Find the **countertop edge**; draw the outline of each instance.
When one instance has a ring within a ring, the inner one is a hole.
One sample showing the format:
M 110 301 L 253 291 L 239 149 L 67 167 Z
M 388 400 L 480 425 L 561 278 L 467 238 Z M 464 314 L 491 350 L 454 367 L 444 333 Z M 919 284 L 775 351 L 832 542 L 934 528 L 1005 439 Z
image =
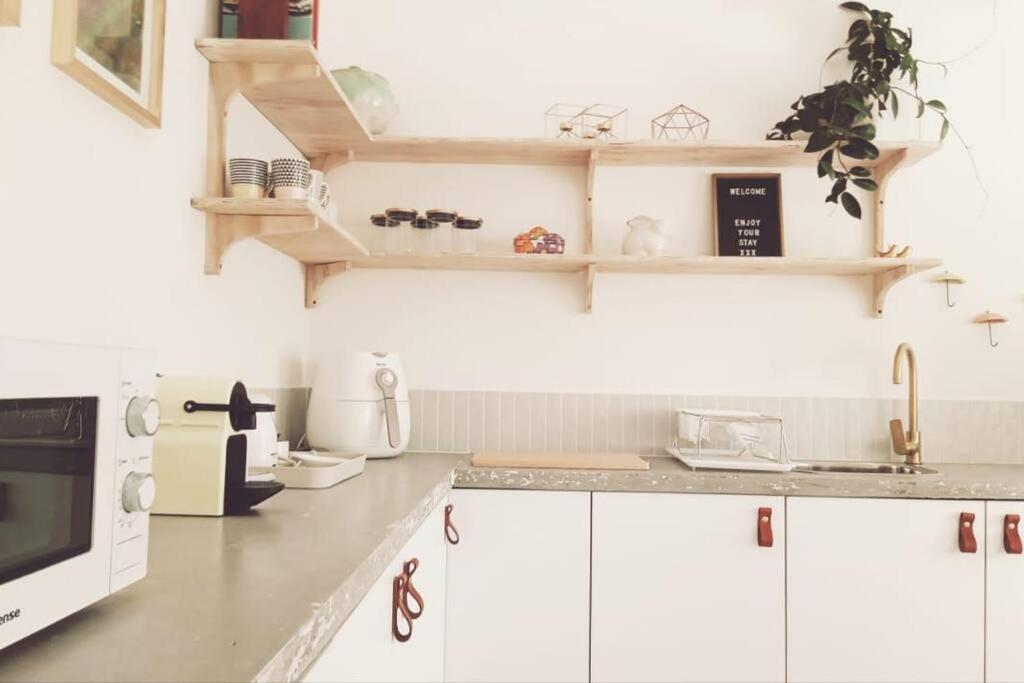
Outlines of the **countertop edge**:
M 359 566 L 325 602 L 318 606 L 313 615 L 266 664 L 253 680 L 256 683 L 297 682 L 338 631 L 407 542 L 452 489 L 457 466 L 453 466 L 450 472 L 403 518 L 390 526 L 388 536 Z

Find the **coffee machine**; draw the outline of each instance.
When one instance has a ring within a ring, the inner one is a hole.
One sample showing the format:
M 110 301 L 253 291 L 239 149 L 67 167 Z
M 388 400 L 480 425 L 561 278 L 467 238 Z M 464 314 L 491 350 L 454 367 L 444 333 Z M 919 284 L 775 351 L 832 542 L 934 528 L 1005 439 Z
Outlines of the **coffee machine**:
M 285 485 L 276 481 L 247 481 L 247 456 L 249 435 L 255 437 L 257 414 L 274 411 L 274 405 L 251 402 L 243 382 L 228 379 L 200 377 L 163 377 L 158 379 L 156 393 L 161 406 L 160 429 L 154 443 L 153 456 L 153 474 L 159 493 L 151 510 L 151 514 L 216 516 L 241 514 L 282 490 Z

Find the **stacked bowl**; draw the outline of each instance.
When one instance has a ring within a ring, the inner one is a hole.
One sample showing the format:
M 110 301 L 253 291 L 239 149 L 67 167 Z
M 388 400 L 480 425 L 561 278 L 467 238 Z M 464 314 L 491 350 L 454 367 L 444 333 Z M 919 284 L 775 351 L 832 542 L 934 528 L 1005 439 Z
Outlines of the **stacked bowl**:
M 265 197 L 269 181 L 268 166 L 266 162 L 260 159 L 240 158 L 233 158 L 228 161 L 229 181 L 233 198 L 260 199 Z
M 309 187 L 311 183 L 310 163 L 306 159 L 292 158 L 278 158 L 272 160 L 270 164 L 270 184 L 274 198 L 281 198 L 302 199 L 307 197 Z

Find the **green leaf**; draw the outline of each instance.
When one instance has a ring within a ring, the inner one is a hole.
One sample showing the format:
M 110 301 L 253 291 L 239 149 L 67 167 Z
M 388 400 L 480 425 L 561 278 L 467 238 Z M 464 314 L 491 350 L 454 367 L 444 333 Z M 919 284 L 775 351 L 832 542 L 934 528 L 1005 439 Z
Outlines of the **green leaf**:
M 843 51 L 847 49 L 844 45 L 835 49 L 827 56 L 825 61 L 826 63 L 838 54 Z
M 826 149 L 830 146 L 835 143 L 835 138 L 827 132 L 823 130 L 817 130 L 812 133 L 803 152 L 810 153 L 819 152 Z
M 943 141 L 947 136 L 949 132 L 950 128 L 950 123 L 948 118 L 943 117 L 943 122 L 942 127 L 940 133 L 940 141 Z
M 841 196 L 841 201 L 843 207 L 849 215 L 855 218 L 860 219 L 862 215 L 861 207 L 859 201 L 853 195 L 848 192 L 843 192 Z
M 851 107 L 861 113 L 866 115 L 871 116 L 871 109 L 864 103 L 852 98 L 848 98 L 843 101 L 843 104 Z
M 868 13 L 870 12 L 869 8 L 864 4 L 860 2 L 849 1 L 841 3 L 840 7 L 844 9 Z
M 856 178 L 853 180 L 853 184 L 865 190 L 874 191 L 878 189 L 878 185 L 874 180 L 867 178 Z
M 925 111 L 925 105 L 923 101 L 919 99 L 917 102 L 917 107 L 918 109 L 917 114 L 917 118 L 921 118 Z
M 867 140 L 873 140 L 876 136 L 876 127 L 872 124 L 866 124 L 864 125 L 855 127 L 852 132 L 857 137 Z
M 942 113 L 946 113 L 946 107 L 942 101 L 933 99 L 926 102 L 926 105 L 934 110 Z
M 895 91 L 890 91 L 890 105 L 894 119 L 898 117 L 899 111 L 899 101 L 897 95 Z
M 863 178 L 870 177 L 872 171 L 862 166 L 853 166 L 850 170 L 850 174 L 856 177 Z

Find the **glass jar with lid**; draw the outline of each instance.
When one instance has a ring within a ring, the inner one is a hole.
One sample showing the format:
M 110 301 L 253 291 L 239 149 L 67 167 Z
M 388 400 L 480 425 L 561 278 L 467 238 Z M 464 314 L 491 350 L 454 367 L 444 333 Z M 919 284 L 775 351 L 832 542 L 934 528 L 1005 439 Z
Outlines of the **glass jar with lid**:
M 421 216 L 412 221 L 412 237 L 413 253 L 422 256 L 432 256 L 438 254 L 438 238 L 437 238 L 439 223 L 423 216 Z
M 454 247 L 453 224 L 458 218 L 457 212 L 449 210 L 439 209 L 430 209 L 425 212 L 425 216 L 430 220 L 439 224 L 438 228 L 437 245 L 440 252 L 445 253 L 454 253 Z
M 457 254 L 468 255 L 478 254 L 478 238 L 479 230 L 482 226 L 483 220 L 479 218 L 463 216 L 459 216 L 453 223 L 453 253 Z
M 396 255 L 401 253 L 400 230 L 401 223 L 385 214 L 375 214 L 370 217 L 370 222 L 375 228 L 371 245 L 371 254 L 376 255 Z
M 418 211 L 414 209 L 394 208 L 390 208 L 385 211 L 385 218 L 399 223 L 398 232 L 398 252 L 405 254 L 412 253 L 414 249 L 413 245 L 414 241 L 411 224 L 419 217 Z

